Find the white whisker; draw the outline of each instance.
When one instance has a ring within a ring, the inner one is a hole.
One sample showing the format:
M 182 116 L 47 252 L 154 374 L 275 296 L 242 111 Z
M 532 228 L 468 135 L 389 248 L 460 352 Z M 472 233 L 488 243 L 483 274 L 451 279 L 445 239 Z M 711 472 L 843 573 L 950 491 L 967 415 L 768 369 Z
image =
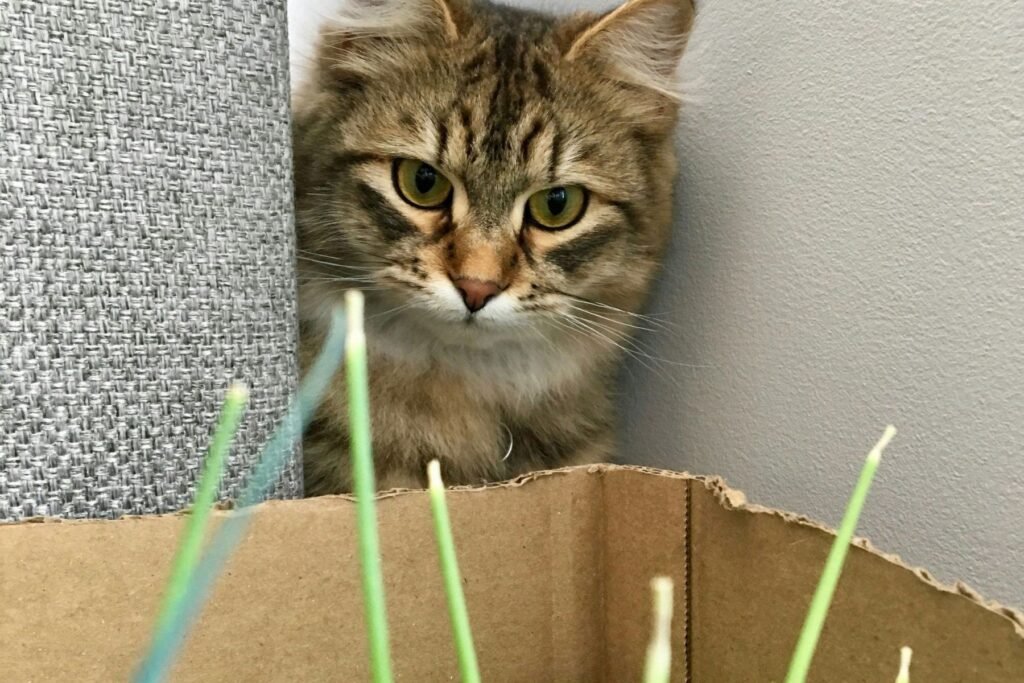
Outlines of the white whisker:
M 568 304 L 571 308 L 582 313 L 619 325 L 625 326 L 633 329 L 651 332 L 656 332 L 659 331 L 655 328 L 642 325 L 638 325 L 614 318 L 608 317 L 574 304 Z
M 570 321 L 584 329 L 589 331 L 598 339 L 602 339 L 616 347 L 628 355 L 634 358 L 650 371 L 655 372 L 655 368 L 647 362 L 647 355 L 630 346 L 626 346 L 619 341 L 595 327 L 593 321 L 585 321 L 578 317 L 570 314 L 567 320 Z
M 377 269 L 366 267 L 346 265 L 347 264 L 336 263 L 319 258 L 314 258 L 299 254 L 301 255 L 297 255 L 297 259 L 308 262 L 326 266 L 332 268 L 336 268 L 368 273 L 376 272 Z
M 367 319 L 374 319 L 389 315 L 398 313 L 411 307 L 415 304 L 411 302 L 396 307 L 383 312 L 372 314 L 374 315 L 367 316 Z
M 589 329 L 594 334 L 619 348 L 652 371 L 655 369 L 645 363 L 645 359 L 657 364 L 696 369 L 708 369 L 712 367 L 708 365 L 689 364 L 670 360 L 655 356 L 645 351 L 635 340 L 622 336 L 622 332 L 616 330 L 594 320 L 584 320 L 570 313 L 566 320 L 573 320 Z M 617 335 L 613 339 L 612 335 Z
M 666 314 L 644 314 L 633 312 L 602 302 L 581 298 L 559 291 L 558 294 L 577 303 L 589 306 L 592 306 L 628 316 L 628 317 L 639 320 L 662 329 L 671 329 L 679 327 L 673 323 L 659 319 L 659 316 L 663 316 Z

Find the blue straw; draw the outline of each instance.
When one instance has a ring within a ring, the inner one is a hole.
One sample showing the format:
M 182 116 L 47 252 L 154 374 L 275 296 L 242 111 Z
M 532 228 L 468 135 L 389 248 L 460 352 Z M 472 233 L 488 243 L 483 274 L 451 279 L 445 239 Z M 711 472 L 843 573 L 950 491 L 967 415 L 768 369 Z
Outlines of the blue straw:
M 345 319 L 343 309 L 334 310 L 328 336 L 314 364 L 306 376 L 288 413 L 265 448 L 258 464 L 237 502 L 240 509 L 228 515 L 213 536 L 209 548 L 197 566 L 185 593 L 158 628 L 147 654 L 132 680 L 136 683 L 159 683 L 164 681 L 220 572 L 243 536 L 251 514 L 251 506 L 263 500 L 292 452 L 294 444 L 308 424 L 342 361 L 345 344 Z

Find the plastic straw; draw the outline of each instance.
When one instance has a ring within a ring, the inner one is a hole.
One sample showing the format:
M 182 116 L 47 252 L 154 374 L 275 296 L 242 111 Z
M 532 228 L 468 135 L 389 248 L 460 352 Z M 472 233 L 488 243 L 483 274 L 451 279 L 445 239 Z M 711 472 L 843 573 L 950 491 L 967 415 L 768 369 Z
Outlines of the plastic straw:
M 912 651 L 910 647 L 905 646 L 901 648 L 901 660 L 899 672 L 895 683 L 910 683 L 910 668 L 912 656 Z
M 181 600 L 169 610 L 165 621 L 159 624 L 150 647 L 133 680 L 137 683 L 157 683 L 165 680 L 190 628 L 197 617 L 218 575 L 244 535 L 251 513 L 251 506 L 263 499 L 294 450 L 294 445 L 313 415 L 343 358 L 345 339 L 345 313 L 339 309 L 334 312 L 328 336 L 286 416 L 265 448 L 256 467 L 238 500 L 239 510 L 227 516 L 215 532 L 207 550 L 198 563 Z
M 651 583 L 653 598 L 653 633 L 647 651 L 643 683 L 669 683 L 671 670 L 671 625 L 673 613 L 673 581 L 667 577 L 656 577 Z
M 170 610 L 181 601 L 193 572 L 198 562 L 211 510 L 215 501 L 227 454 L 239 426 L 248 394 L 247 389 L 241 383 L 230 386 L 204 465 L 191 512 L 188 516 L 182 541 L 172 565 L 172 571 L 158 623 L 166 622 Z
M 346 344 L 346 365 L 348 385 L 351 451 L 355 494 L 356 498 L 359 551 L 362 567 L 365 613 L 370 648 L 372 680 L 376 683 L 389 683 L 392 679 L 387 622 L 376 513 L 376 489 L 372 454 L 366 343 L 363 320 L 364 299 L 362 293 L 354 290 L 346 293 L 348 332 Z
M 445 494 L 445 488 L 441 477 L 439 461 L 435 460 L 429 463 L 428 468 L 429 492 L 434 521 L 441 568 L 459 664 L 462 683 L 480 683 L 480 675 L 458 563 Z
M 868 455 L 828 556 L 794 652 L 785 683 L 803 683 L 806 679 L 825 620 L 840 577 L 847 553 L 869 490 L 883 451 L 896 433 L 894 426 L 888 426 L 880 440 Z

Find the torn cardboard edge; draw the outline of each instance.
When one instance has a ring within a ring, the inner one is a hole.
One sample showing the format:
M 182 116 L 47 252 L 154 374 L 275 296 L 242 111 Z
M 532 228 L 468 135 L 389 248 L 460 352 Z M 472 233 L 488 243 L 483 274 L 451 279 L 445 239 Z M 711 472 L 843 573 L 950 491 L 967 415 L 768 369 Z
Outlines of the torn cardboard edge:
M 883 551 L 865 537 L 855 536 L 852 541 L 853 545 L 892 564 L 912 573 L 920 580 L 932 588 L 942 592 L 963 597 L 975 603 L 981 607 L 1005 617 L 1011 622 L 1019 635 L 1024 639 L 1024 613 L 986 598 L 961 580 L 949 585 L 932 576 L 930 572 L 922 567 L 912 566 L 896 554 Z M 830 536 L 835 536 L 835 529 L 802 515 L 747 502 L 745 494 L 737 489 L 730 488 L 722 478 L 693 476 L 693 480 L 703 483 L 708 490 L 714 493 L 719 502 L 727 509 L 746 511 L 750 513 L 777 516 L 789 523 L 818 530 L 826 533 Z
M 565 475 L 580 471 L 590 474 L 601 474 L 618 471 L 631 472 L 697 482 L 713 494 L 725 509 L 780 517 L 784 521 L 814 529 L 835 536 L 835 529 L 802 515 L 749 502 L 742 490 L 730 487 L 722 477 L 702 475 L 638 465 L 595 464 L 537 471 L 522 475 L 511 480 L 474 486 L 454 486 L 447 489 L 454 492 L 477 492 L 518 488 L 540 479 Z M 934 577 L 925 568 L 908 564 L 900 556 L 880 550 L 867 538 L 855 536 L 852 542 L 855 546 L 913 573 L 923 582 L 939 591 L 963 597 L 1010 620 L 1019 634 L 1024 638 L 1024 612 L 988 599 L 962 580 L 947 584 Z M 163 515 L 126 515 L 116 520 L 74 520 L 46 517 L 33 517 L 10 523 L 12 525 L 49 523 L 102 523 L 135 519 L 144 520 L 172 516 L 186 516 L 190 514 L 187 510 Z M 419 492 L 424 489 L 394 489 L 377 493 L 377 500 L 381 501 L 411 493 Z M 214 515 L 230 514 L 234 508 L 231 502 L 217 504 Z M 340 500 L 354 502 L 355 496 L 347 495 L 322 496 L 319 500 Z M 297 501 L 269 500 L 261 505 L 289 504 Z M 306 501 L 318 500 L 314 498 L 300 499 Z
M 780 679 L 833 536 L 825 526 L 796 515 L 755 505 L 720 479 L 642 467 L 605 465 L 536 472 L 509 482 L 453 489 L 449 502 L 481 666 L 487 680 L 638 681 L 650 624 L 649 580 L 656 573 L 671 573 L 677 583 L 674 681 L 708 682 Z M 220 581 L 181 662 L 175 681 L 226 680 L 245 672 L 245 680 L 328 679 L 346 670 L 345 680 L 367 679 L 352 498 L 336 496 L 294 501 L 270 501 L 257 507 L 248 536 Z M 126 518 L 132 521 L 56 520 L 0 525 L 0 589 L 8 596 L 0 626 L 0 642 L 15 644 L 0 652 L 0 667 L 19 680 L 123 680 L 144 646 L 184 514 Z M 985 600 L 963 585 L 946 586 L 859 538 L 848 560 L 811 680 L 882 680 L 895 665 L 900 645 L 914 646 L 916 674 L 931 682 L 1024 680 L 1024 623 L 1017 612 Z M 446 680 L 456 672 L 425 491 L 382 493 L 380 511 L 382 548 L 398 680 Z

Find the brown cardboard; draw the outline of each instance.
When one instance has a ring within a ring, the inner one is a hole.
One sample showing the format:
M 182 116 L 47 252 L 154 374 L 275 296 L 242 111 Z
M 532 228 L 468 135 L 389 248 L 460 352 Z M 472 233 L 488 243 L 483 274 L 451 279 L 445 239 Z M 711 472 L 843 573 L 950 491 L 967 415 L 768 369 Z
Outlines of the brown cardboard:
M 673 682 L 714 683 L 781 680 L 810 595 L 831 541 L 830 533 L 806 520 L 745 504 L 743 497 L 715 480 L 622 467 L 598 467 L 545 472 L 508 485 L 451 491 L 449 502 L 483 679 L 493 682 L 639 681 L 650 624 L 649 578 L 667 573 L 676 580 Z M 367 681 L 353 504 L 343 497 L 263 504 L 256 512 L 247 538 L 220 581 L 174 673 L 174 681 Z M 170 516 L 103 522 L 50 522 L 0 526 L 0 681 L 125 681 L 144 647 L 183 518 Z M 892 681 L 901 644 L 914 647 L 914 682 L 1024 682 L 1024 622 L 1010 610 L 985 604 L 964 588 L 947 588 L 860 543 L 851 553 L 810 678 L 815 681 Z M 428 499 L 422 491 L 383 495 L 379 513 L 396 680 L 421 682 L 458 680 L 434 545 Z

